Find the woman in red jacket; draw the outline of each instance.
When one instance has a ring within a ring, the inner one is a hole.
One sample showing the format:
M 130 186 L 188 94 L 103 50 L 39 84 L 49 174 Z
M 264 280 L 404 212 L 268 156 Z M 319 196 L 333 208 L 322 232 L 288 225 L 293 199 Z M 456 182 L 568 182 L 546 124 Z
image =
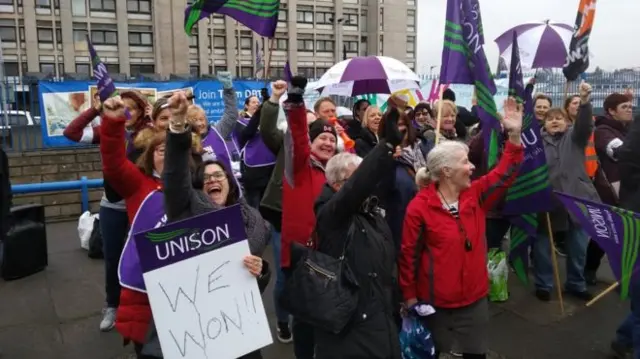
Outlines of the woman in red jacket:
M 121 287 L 118 276 L 118 265 L 127 234 L 128 218 L 124 201 L 120 195 L 105 181 L 104 186 L 104 193 L 100 202 L 99 218 L 100 230 L 103 240 L 103 249 L 104 256 L 106 305 L 103 311 L 103 317 L 100 323 L 100 331 L 110 331 L 115 326 L 116 313 L 119 303 Z M 63 133 L 65 137 L 72 141 L 81 143 L 100 144 L 100 126 L 99 121 L 94 121 L 103 109 L 97 93 L 91 107 L 83 112 L 76 118 L 68 124 Z M 126 91 L 121 94 L 122 100 L 129 112 L 131 117 L 126 126 L 131 130 L 130 138 L 136 138 L 141 129 L 147 128 L 150 120 L 145 114 L 148 110 L 149 105 L 145 97 L 137 91 Z
M 447 141 L 439 144 L 428 154 L 427 167 L 432 183 L 421 190 L 408 206 L 405 218 L 399 263 L 400 284 L 407 307 L 413 307 L 419 302 L 435 307 L 435 313 L 425 317 L 426 325 L 432 332 L 437 352 L 450 352 L 454 343 L 463 353 L 463 359 L 486 359 L 487 345 L 486 335 L 488 320 L 488 274 L 486 264 L 485 213 L 503 194 L 516 177 L 524 155 L 520 140 L 522 121 L 522 110 L 511 97 L 505 103 L 505 118 L 502 123 L 509 134 L 503 154 L 497 166 L 485 176 L 471 182 L 470 178 L 474 168 L 468 159 L 468 147 L 461 142 Z
M 125 147 L 125 128 L 127 120 L 125 114 L 126 105 L 118 96 L 107 100 L 103 105 L 100 147 L 102 159 L 104 178 L 125 201 L 130 224 L 133 224 L 140 207 L 147 199 L 152 192 L 162 189 L 161 175 L 164 168 L 164 159 L 166 132 L 156 132 L 148 142 L 136 165 L 127 159 Z M 151 317 L 151 312 L 148 299 L 146 294 L 123 286 L 120 297 L 120 304 L 117 310 L 116 328 L 123 337 L 136 343 L 143 343 Z M 146 212 L 141 216 L 152 216 Z M 163 210 L 161 200 L 159 209 Z

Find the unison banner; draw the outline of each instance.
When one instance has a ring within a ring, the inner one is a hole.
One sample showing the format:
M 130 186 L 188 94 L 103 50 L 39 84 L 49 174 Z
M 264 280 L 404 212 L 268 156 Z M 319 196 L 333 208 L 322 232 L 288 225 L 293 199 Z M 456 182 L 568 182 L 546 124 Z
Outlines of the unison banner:
M 609 263 L 616 278 L 620 281 L 622 299 L 627 298 L 631 277 L 635 274 L 638 268 L 638 253 L 640 246 L 640 214 L 632 212 L 615 207 L 586 200 L 555 191 L 558 198 L 564 205 L 568 211 L 578 222 L 591 238 L 597 242 L 600 247 L 607 255 Z
M 70 81 L 58 82 L 40 81 L 39 86 L 39 95 L 43 144 L 48 147 L 72 146 L 78 144 L 68 140 L 63 136 L 63 132 L 67 125 L 82 112 L 91 106 L 91 100 L 97 91 L 96 81 Z M 222 97 L 222 85 L 219 81 L 211 80 L 203 81 L 179 81 L 157 82 L 123 83 L 115 83 L 115 87 L 118 92 L 133 89 L 140 91 L 152 104 L 155 100 L 178 90 L 183 90 L 194 94 L 194 102 L 204 109 L 210 122 L 217 122 L 222 116 L 224 109 Z M 260 96 L 260 89 L 264 86 L 264 82 L 258 81 L 234 81 L 234 88 L 237 94 L 238 110 L 242 109 L 245 99 L 251 96 Z

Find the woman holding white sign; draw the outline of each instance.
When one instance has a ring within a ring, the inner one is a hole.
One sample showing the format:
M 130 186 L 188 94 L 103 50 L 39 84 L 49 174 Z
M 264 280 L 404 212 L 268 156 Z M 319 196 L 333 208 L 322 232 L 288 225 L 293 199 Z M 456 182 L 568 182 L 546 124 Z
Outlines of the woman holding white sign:
M 267 222 L 263 220 L 258 211 L 250 206 L 240 195 L 240 190 L 234 180 L 229 168 L 222 161 L 208 160 L 199 165 L 193 183 L 189 161 L 191 154 L 191 130 L 186 121 L 187 110 L 189 103 L 184 92 L 177 92 L 170 98 L 168 104 L 172 111 L 172 116 L 167 136 L 163 175 L 165 203 L 165 211 L 169 222 L 180 220 L 220 209 L 237 204 L 241 206 L 242 214 L 251 254 L 243 258 L 244 264 L 252 275 L 256 276 L 261 292 L 265 289 L 269 281 L 270 272 L 268 264 L 259 257 L 263 252 L 269 239 L 269 228 Z M 144 350 L 145 354 L 142 358 L 163 358 L 159 345 L 145 345 L 151 343 L 145 343 Z M 241 357 L 247 359 L 256 359 L 261 358 L 260 352 L 256 351 Z M 153 334 L 148 336 L 157 340 L 158 336 Z M 146 353 L 154 348 L 154 353 Z M 155 332 L 155 327 L 150 329 Z

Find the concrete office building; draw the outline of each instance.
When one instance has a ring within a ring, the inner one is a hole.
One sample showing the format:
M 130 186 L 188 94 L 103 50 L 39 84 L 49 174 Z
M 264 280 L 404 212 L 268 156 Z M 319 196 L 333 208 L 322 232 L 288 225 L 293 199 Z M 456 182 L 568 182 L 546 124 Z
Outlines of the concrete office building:
M 89 34 L 98 53 L 112 73 L 137 74 L 208 74 L 217 70 L 228 69 L 238 76 L 253 77 L 256 70 L 256 40 L 261 48 L 263 40 L 231 18 L 215 15 L 198 23 L 191 38 L 182 30 L 186 0 L 0 0 L 0 33 L 7 76 L 19 76 L 27 72 L 64 73 L 90 73 L 90 61 L 84 37 Z M 293 72 L 319 78 L 330 66 L 342 59 L 346 48 L 346 57 L 375 54 L 393 57 L 402 61 L 414 69 L 416 61 L 416 0 L 282 0 L 280 9 L 278 26 L 271 58 L 272 75 L 281 76 L 285 62 L 289 59 Z M 264 40 L 264 48 L 268 58 L 269 40 Z

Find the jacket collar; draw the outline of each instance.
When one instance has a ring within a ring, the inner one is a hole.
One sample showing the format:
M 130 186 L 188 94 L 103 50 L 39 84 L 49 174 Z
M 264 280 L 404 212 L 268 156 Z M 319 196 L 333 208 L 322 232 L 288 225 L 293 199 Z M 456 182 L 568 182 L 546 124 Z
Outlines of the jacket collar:
M 604 116 L 597 116 L 596 118 L 595 125 L 596 127 L 603 126 L 607 126 L 612 128 L 613 129 L 625 134 L 628 132 L 628 126 L 624 123 L 620 121 L 618 121 L 606 115 Z

